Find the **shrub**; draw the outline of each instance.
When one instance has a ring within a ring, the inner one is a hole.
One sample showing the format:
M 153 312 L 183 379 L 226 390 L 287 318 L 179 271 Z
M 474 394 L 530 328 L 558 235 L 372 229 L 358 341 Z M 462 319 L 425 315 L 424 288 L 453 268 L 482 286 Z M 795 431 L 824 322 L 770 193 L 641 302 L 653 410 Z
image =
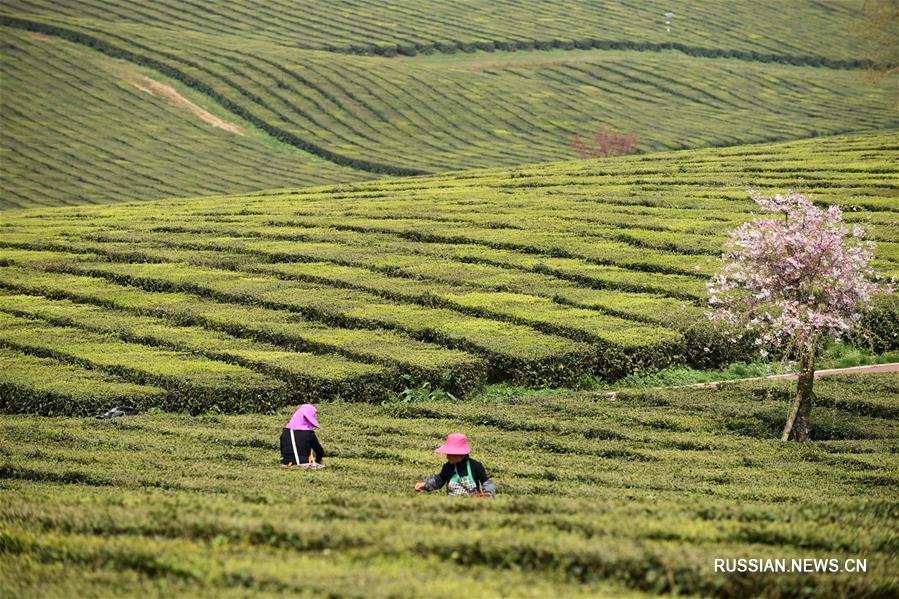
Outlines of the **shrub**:
M 628 155 L 638 151 L 637 146 L 638 140 L 637 135 L 621 133 L 613 130 L 607 125 L 596 130 L 591 138 L 585 138 L 576 132 L 571 139 L 571 146 L 580 159 Z
M 899 350 L 899 296 L 895 295 L 888 296 L 879 296 L 867 307 L 863 311 L 859 322 L 847 336 L 847 340 L 856 347 L 863 348 L 875 353 L 880 353 Z

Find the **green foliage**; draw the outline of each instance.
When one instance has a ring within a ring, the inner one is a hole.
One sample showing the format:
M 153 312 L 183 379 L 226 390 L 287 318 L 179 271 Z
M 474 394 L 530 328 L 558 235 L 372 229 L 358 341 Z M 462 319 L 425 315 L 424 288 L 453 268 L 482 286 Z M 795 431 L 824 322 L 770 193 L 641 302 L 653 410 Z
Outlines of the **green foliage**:
M 297 186 L 359 180 L 366 177 L 281 144 L 274 146 L 246 123 L 220 109 L 211 109 L 227 121 L 237 121 L 241 135 L 210 126 L 189 112 L 143 90 L 149 89 L 142 67 L 113 60 L 83 46 L 57 38 L 28 37 L 25 32 L 2 28 L 0 35 L 4 49 L 0 55 L 4 92 L 0 123 L 3 130 L 4 172 L 0 209 L 46 205 L 77 204 L 233 192 L 247 192 L 262 188 Z M 156 73 L 152 76 L 178 88 L 177 83 Z M 80 106 L 78 113 L 73 115 L 70 106 Z M 195 103 L 205 103 L 202 98 L 192 98 Z M 181 88 L 182 95 L 194 96 Z
M 875 353 L 879 353 L 899 350 L 899 296 L 895 295 L 891 297 L 879 297 L 864 311 L 860 322 L 848 337 L 849 341 L 855 346 Z
M 375 181 L 348 186 L 112 206 L 6 212 L 0 227 L 0 286 L 11 292 L 0 298 L 0 310 L 95 334 L 113 335 L 137 353 L 143 348 L 183 351 L 282 382 L 290 393 L 263 400 L 234 399 L 225 385 L 201 404 L 230 411 L 295 402 L 302 398 L 382 401 L 406 389 L 442 390 L 462 399 L 486 381 L 535 386 L 596 386 L 633 373 L 680 367 L 709 371 L 750 358 L 753 348 L 708 322 L 702 309 L 704 285 L 714 268 L 713 248 L 721 247 L 724 231 L 752 217 L 745 186 L 784 188 L 805 177 L 817 202 L 848 206 L 848 220 L 874 225 L 874 236 L 886 251 L 878 254 L 878 268 L 888 276 L 897 269 L 890 243 L 899 233 L 892 212 L 875 200 L 890 194 L 894 132 L 743 148 L 645 156 L 593 164 L 575 162 L 406 180 Z M 861 325 L 873 353 L 888 345 L 898 321 L 892 300 L 878 300 Z M 61 342 L 30 335 L 24 351 L 92 365 L 91 359 L 56 352 Z M 113 372 L 136 384 L 160 385 L 137 368 Z M 674 381 L 695 376 L 692 370 L 674 370 Z
M 165 391 L 158 387 L 130 383 L 119 377 L 102 371 L 90 369 L 74 364 L 67 364 L 48 358 L 33 356 L 0 346 L 0 413 L 40 413 L 48 416 L 69 415 L 91 415 L 104 412 L 111 406 L 123 403 L 137 403 L 143 405 L 161 404 Z
M 339 402 L 320 405 L 321 440 L 328 453 L 328 468 L 312 473 L 278 468 L 278 435 L 291 410 L 271 415 L 205 415 L 147 414 L 110 421 L 6 415 L 0 418 L 0 477 L 7 492 L 0 507 L 0 571 L 6 592 L 34 597 L 76 592 L 82 596 L 143 593 L 231 596 L 335 593 L 346 596 L 397 597 L 427 586 L 432 597 L 458 596 L 459 583 L 487 595 L 617 597 L 670 593 L 700 596 L 889 596 L 898 566 L 895 539 L 899 389 L 894 375 L 823 379 L 818 385 L 814 442 L 803 447 L 782 445 L 768 420 L 785 416 L 792 390 L 789 383 L 731 384 L 716 390 L 631 390 L 610 401 L 599 394 L 489 387 L 478 401 L 424 400 L 416 403 L 358 404 Z M 464 432 L 500 490 L 495 500 L 481 500 L 414 494 L 412 484 L 439 469 L 443 459 L 432 452 L 449 432 Z M 866 557 L 867 574 L 730 574 L 712 572 L 713 558 L 728 557 Z M 455 573 L 445 586 L 447 567 Z
M 780 364 L 772 364 L 761 362 L 746 363 L 742 362 L 736 362 L 721 370 L 705 371 L 683 366 L 677 366 L 650 372 L 638 372 L 631 374 L 616 381 L 614 387 L 619 389 L 638 388 L 671 387 L 701 383 L 760 377 L 785 373 L 786 369 Z
M 673 37 L 659 24 L 664 15 L 652 2 L 589 4 L 566 0 L 534 8 L 503 2 L 493 8 L 471 3 L 456 7 L 433 6 L 420 0 L 404 5 L 385 5 L 377 8 L 358 0 L 323 6 L 312 15 L 289 4 L 274 6 L 254 0 L 234 4 L 217 0 L 205 12 L 186 2 L 171 2 L 161 11 L 144 11 L 122 0 L 112 0 L 104 9 L 83 1 L 52 3 L 47 0 L 27 2 L 8 2 L 10 12 L 29 12 L 66 18 L 76 17 L 98 24 L 117 21 L 124 17 L 142 28 L 240 37 L 246 43 L 261 39 L 278 43 L 299 39 L 299 47 L 388 57 L 435 53 L 464 54 L 475 52 L 628 48 L 647 51 L 668 47 L 705 50 L 715 56 L 738 57 L 748 54 L 756 58 L 794 63 L 798 57 L 817 64 L 833 59 L 858 59 L 863 47 L 863 40 L 845 34 L 848 25 L 863 14 L 854 6 L 836 12 L 809 0 L 794 1 L 788 5 L 772 0 L 765 0 L 748 7 L 719 0 L 710 1 L 674 17 Z M 434 56 L 434 60 L 446 61 L 448 57 Z
M 290 402 L 290 393 L 285 383 L 241 366 L 207 358 L 187 352 L 124 342 L 114 335 L 93 333 L 67 326 L 54 326 L 44 322 L 0 313 L 0 344 L 27 353 L 56 359 L 119 376 L 138 384 L 162 387 L 167 390 L 160 405 L 166 409 L 196 413 L 209 409 L 215 405 L 237 412 L 266 411 Z M 12 411 L 23 411 L 15 402 L 6 406 Z M 151 395 L 141 394 L 143 400 L 154 399 Z M 81 412 L 80 406 L 73 406 L 73 410 Z
M 431 383 L 427 381 L 415 387 L 415 382 L 410 376 L 403 376 L 404 388 L 393 399 L 393 401 L 403 403 L 414 403 L 418 402 L 448 400 L 453 401 L 459 400 L 453 394 L 440 387 L 432 388 Z
M 396 385 L 395 380 L 379 376 L 381 389 L 371 387 L 369 378 L 365 386 L 355 389 L 336 387 L 322 378 L 341 364 L 353 364 L 342 357 L 384 365 L 397 372 L 407 374 L 419 382 L 438 381 L 459 395 L 464 395 L 480 385 L 486 375 L 486 366 L 482 361 L 466 353 L 442 348 L 387 331 L 335 328 L 304 320 L 297 316 L 257 307 L 220 303 L 185 294 L 152 293 L 111 284 L 101 279 L 44 273 L 28 277 L 27 285 L 21 285 L 25 273 L 9 270 L 0 273 L 0 284 L 14 285 L 23 290 L 77 301 L 77 305 L 64 301 L 51 302 L 34 296 L 0 296 L 0 309 L 54 319 L 58 322 L 109 332 L 124 333 L 133 340 L 151 345 L 182 345 L 186 342 L 191 349 L 197 349 L 196 336 L 209 338 L 218 345 L 229 336 L 206 334 L 199 327 L 225 332 L 238 337 L 256 339 L 256 343 L 243 343 L 237 347 L 264 349 L 276 358 L 275 369 L 265 369 L 276 377 L 284 375 L 283 357 L 269 343 L 302 353 L 288 356 L 308 389 L 300 394 L 312 400 L 337 396 L 358 400 L 384 395 Z M 259 353 L 251 359 L 232 350 L 238 340 L 229 340 L 217 357 L 258 364 Z M 133 317 L 133 313 L 154 315 L 166 320 Z M 295 386 L 298 378 L 287 369 L 287 377 Z M 310 355 L 307 351 L 322 353 L 322 357 Z M 209 347 L 198 347 L 209 355 Z M 315 379 L 320 383 L 308 386 Z
M 478 7 L 418 10 L 380 7 L 375 17 L 368 6 L 326 7 L 322 16 L 265 6 L 256 3 L 236 8 L 224 2 L 201 14 L 192 3 L 174 2 L 157 12 L 116 1 L 107 12 L 86 1 L 6 3 L 0 22 L 25 60 L 12 61 L 12 102 L 3 116 L 5 147 L 17 169 L 4 182 L 8 206 L 199 194 L 373 178 L 380 174 L 411 175 L 471 168 L 509 166 L 572 156 L 567 140 L 573 131 L 594 130 L 604 123 L 635 133 L 651 151 L 765 142 L 896 126 L 890 85 L 877 86 L 858 78 L 858 70 L 868 64 L 846 32 L 853 10 L 827 11 L 809 0 L 786 8 L 771 0 L 749 12 L 729 6 L 691 7 L 691 16 L 678 17 L 675 34 L 667 35 L 652 2 L 600 8 L 581 3 L 541 8 L 542 18 L 506 3 L 490 19 L 468 13 Z M 121 81 L 120 72 L 145 73 L 176 83 L 191 98 L 251 132 L 246 138 L 214 129 Z M 673 240 L 621 233 L 633 241 L 669 244 Z M 71 118 L 65 106 L 84 105 L 86 118 Z M 50 147 L 51 164 L 33 160 Z M 457 25 L 476 21 L 478 34 Z M 50 37 L 26 39 L 26 31 Z
M 124 314 L 93 306 L 26 296 L 0 296 L 0 311 L 48 321 L 61 326 L 75 326 L 88 331 L 115 336 L 130 342 L 185 351 L 215 360 L 237 364 L 283 380 L 290 384 L 290 402 L 314 401 L 322 397 L 339 397 L 355 401 L 372 401 L 384 396 L 394 374 L 383 367 L 355 362 L 336 355 L 319 356 L 311 353 L 292 351 L 266 343 L 251 341 L 197 327 L 172 325 L 162 319 Z
M 183 291 L 218 300 L 297 312 L 309 318 L 335 325 L 361 328 L 380 327 L 399 330 L 419 339 L 439 342 L 483 355 L 498 374 L 539 385 L 548 382 L 562 383 L 574 374 L 572 368 L 589 368 L 594 359 L 588 345 L 535 331 L 524 326 L 470 316 L 443 308 L 433 309 L 383 300 L 371 294 L 313 284 L 287 282 L 261 276 L 253 276 L 225 270 L 193 267 L 177 263 L 122 264 L 98 262 L 72 266 L 72 271 L 107 277 L 120 284 L 134 284 L 150 291 Z
M 822 349 L 816 362 L 817 369 L 836 368 L 842 368 L 899 362 L 899 351 L 893 351 L 881 353 L 874 353 L 862 347 L 857 347 L 845 342 L 832 342 Z

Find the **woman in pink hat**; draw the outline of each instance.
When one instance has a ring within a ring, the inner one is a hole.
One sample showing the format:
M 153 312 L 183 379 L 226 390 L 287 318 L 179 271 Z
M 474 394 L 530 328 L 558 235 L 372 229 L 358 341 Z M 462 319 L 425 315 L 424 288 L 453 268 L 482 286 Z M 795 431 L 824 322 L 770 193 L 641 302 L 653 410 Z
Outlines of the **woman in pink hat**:
M 446 485 L 448 495 L 453 496 L 466 495 L 489 496 L 495 496 L 496 492 L 495 484 L 487 474 L 483 465 L 469 457 L 471 450 L 466 436 L 459 433 L 448 434 L 446 442 L 434 452 L 446 454 L 447 461 L 438 474 L 415 484 L 415 491 L 434 491 Z
M 313 404 L 303 404 L 296 411 L 283 430 L 280 438 L 281 458 L 282 467 L 288 467 L 296 465 L 307 467 L 311 465 L 323 466 L 322 462 L 325 453 L 316 436 L 314 428 L 320 428 L 317 418 L 317 410 Z M 310 451 L 314 451 L 315 461 L 310 460 Z

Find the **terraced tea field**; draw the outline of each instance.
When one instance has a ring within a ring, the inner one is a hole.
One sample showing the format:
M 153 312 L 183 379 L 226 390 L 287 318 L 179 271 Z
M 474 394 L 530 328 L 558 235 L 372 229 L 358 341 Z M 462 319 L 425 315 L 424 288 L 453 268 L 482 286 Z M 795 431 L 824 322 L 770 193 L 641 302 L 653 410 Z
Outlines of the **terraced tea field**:
M 597 41 L 624 43 L 648 50 L 668 44 L 709 51 L 757 53 L 763 55 L 841 60 L 859 59 L 865 51 L 858 39 L 845 34 L 861 17 L 863 1 L 853 0 L 824 4 L 810 0 L 796 0 L 787 4 L 773 0 L 760 0 L 749 5 L 718 0 L 710 0 L 700 4 L 676 0 L 663 7 L 647 1 L 589 3 L 565 0 L 534 6 L 503 0 L 486 4 L 471 0 L 444 5 L 417 0 L 392 0 L 375 5 L 359 0 L 325 3 L 247 0 L 206 2 L 202 5 L 181 0 L 165 0 L 147 8 L 122 0 L 99 3 L 82 0 L 10 0 L 5 4 L 7 12 L 44 17 L 59 17 L 91 23 L 134 24 L 187 33 L 196 32 L 268 41 L 298 48 L 384 54 L 445 53 L 563 47 L 589 47 Z M 674 13 L 671 34 L 665 28 L 667 9 Z
M 776 439 L 793 392 L 790 383 L 729 385 L 719 390 L 628 391 L 612 402 L 598 395 L 491 388 L 476 401 L 373 405 L 338 403 L 319 407 L 327 468 L 316 472 L 279 469 L 277 437 L 290 411 L 264 416 L 189 416 L 149 414 L 114 421 L 5 415 L 0 422 L 0 584 L 10 596 L 219 596 L 458 597 L 460 587 L 486 597 L 640 597 L 672 592 L 692 596 L 889 597 L 899 584 L 896 531 L 899 458 L 899 386 L 895 374 L 821 380 L 813 420 L 814 444 L 780 444 Z M 448 431 L 465 431 L 500 492 L 493 501 L 413 494 L 412 483 L 438 469 L 441 458 L 432 453 Z M 715 558 L 825 558 L 866 560 L 866 573 L 714 573 Z
M 753 3 L 752 10 L 716 4 L 674 7 L 676 26 L 669 37 L 656 4 L 648 2 L 594 6 L 578 2 L 542 7 L 535 14 L 502 2 L 485 11 L 479 2 L 425 10 L 415 2 L 374 6 L 340 3 L 291 8 L 283 4 L 221 3 L 214 8 L 174 0 L 145 8 L 129 3 L 15 1 L 0 9 L 0 23 L 24 59 L 7 68 L 14 99 L 3 111 L 3 149 L 17 167 L 4 177 L 0 207 L 180 196 L 375 178 L 382 174 L 415 175 L 573 158 L 572 134 L 589 134 L 604 124 L 637 135 L 641 152 L 719 146 L 898 128 L 894 79 L 875 84 L 863 78 L 864 53 L 849 29 L 861 15 L 860 1 L 824 9 L 815 2 Z M 213 129 L 186 114 L 165 116 L 197 131 L 205 126 L 204 140 L 185 141 L 181 128 L 161 137 L 134 123 L 150 101 L 105 67 L 111 57 L 125 62 L 119 68 L 162 78 L 253 133 L 251 140 Z M 31 91 L 17 70 L 38 67 L 48 76 L 30 84 L 41 88 L 45 103 L 30 107 Z M 60 69 L 47 55 L 49 45 L 21 38 L 24 31 L 41 34 L 78 69 Z M 71 120 L 64 105 L 89 105 L 87 115 Z M 183 158 L 196 152 L 198 169 L 185 171 Z M 109 94 L 116 102 L 97 103 Z M 144 171 L 126 168 L 140 163 Z
M 207 194 L 352 181 L 372 178 L 271 140 L 233 115 L 223 115 L 230 125 L 240 125 L 237 132 L 215 128 L 152 92 L 144 69 L 64 40 L 0 27 L 3 50 L 0 54 L 0 79 L 4 88 L 0 101 L 0 142 L 3 148 L 1 208 Z
M 488 379 L 531 385 L 577 385 L 594 376 L 611 381 L 635 370 L 685 363 L 707 368 L 745 356 L 746 348 L 730 343 L 707 323 L 702 308 L 705 280 L 713 272 L 728 229 L 751 217 L 748 186 L 767 192 L 798 186 L 821 202 L 843 204 L 849 221 L 872 225 L 878 247 L 875 267 L 886 276 L 899 275 L 899 235 L 896 156 L 899 135 L 889 133 L 692 152 L 679 152 L 606 161 L 582 161 L 292 191 L 82 208 L 6 211 L 0 220 L 0 339 L 6 363 L 28 365 L 0 372 L 5 395 L 2 411 L 89 415 L 116 396 L 173 410 L 259 411 L 305 400 L 377 401 L 405 388 L 427 384 L 463 397 Z M 883 304 L 875 343 L 880 350 L 895 349 L 896 304 Z M 85 380 L 95 381 L 104 394 L 85 393 Z
M 643 0 L 512 2 L 178 0 L 8 0 L 0 6 L 0 597 L 579 597 L 894 597 L 899 586 L 899 382 L 894 363 L 863 375 L 834 375 L 815 382 L 809 442 L 778 441 L 795 393 L 794 381 L 753 379 L 695 387 L 662 385 L 788 370 L 788 365 L 753 361 L 757 348 L 708 320 L 706 290 L 731 230 L 754 217 L 750 189 L 769 195 L 792 190 L 843 208 L 846 224 L 862 224 L 877 243 L 873 269 L 899 283 L 899 118 L 894 51 L 870 46 L 876 31 L 888 38 L 892 4 L 861 0 L 653 1 Z M 452 432 L 465 432 L 500 493 L 491 499 L 415 493 L 414 485 L 443 466 L 434 449 Z M 899 353 L 899 294 L 874 297 L 845 341 L 825 348 L 824 360 L 887 363 Z M 318 405 L 325 469 L 279 468 L 278 435 L 298 403 Z M 578 161 L 577 139 L 608 128 L 637 140 L 635 155 Z M 772 560 L 786 571 L 719 571 L 716 561 Z M 128 418 L 91 418 L 123 403 L 140 409 Z

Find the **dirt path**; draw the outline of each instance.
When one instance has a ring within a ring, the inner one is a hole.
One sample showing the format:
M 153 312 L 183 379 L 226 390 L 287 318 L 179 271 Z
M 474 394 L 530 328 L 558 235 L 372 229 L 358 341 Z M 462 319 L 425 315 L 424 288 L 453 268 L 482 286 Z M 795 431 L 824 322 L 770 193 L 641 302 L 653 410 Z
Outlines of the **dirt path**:
M 821 370 L 815 371 L 815 379 L 837 375 L 892 373 L 899 373 L 899 363 L 881 364 Z M 715 388 L 723 384 L 768 380 L 795 380 L 799 377 L 797 373 L 738 379 L 667 387 L 648 388 L 652 389 L 688 389 L 693 388 L 698 389 Z M 604 393 L 604 397 L 611 399 L 616 399 L 618 391 Z
M 832 369 L 819 370 L 815 372 L 815 379 L 835 375 L 864 374 L 889 373 L 899 373 L 899 363 L 890 363 L 888 364 L 881 364 Z M 796 380 L 799 374 L 793 373 L 789 374 L 773 375 L 762 377 L 758 377 L 706 383 L 701 383 L 684 386 L 687 388 L 713 388 L 725 383 L 767 380 Z
M 242 129 L 235 124 L 220 118 L 214 115 L 190 101 L 169 85 L 157 81 L 142 75 L 139 81 L 131 81 L 132 85 L 145 92 L 165 99 L 172 105 L 187 110 L 204 121 L 214 126 L 238 135 L 245 135 Z

